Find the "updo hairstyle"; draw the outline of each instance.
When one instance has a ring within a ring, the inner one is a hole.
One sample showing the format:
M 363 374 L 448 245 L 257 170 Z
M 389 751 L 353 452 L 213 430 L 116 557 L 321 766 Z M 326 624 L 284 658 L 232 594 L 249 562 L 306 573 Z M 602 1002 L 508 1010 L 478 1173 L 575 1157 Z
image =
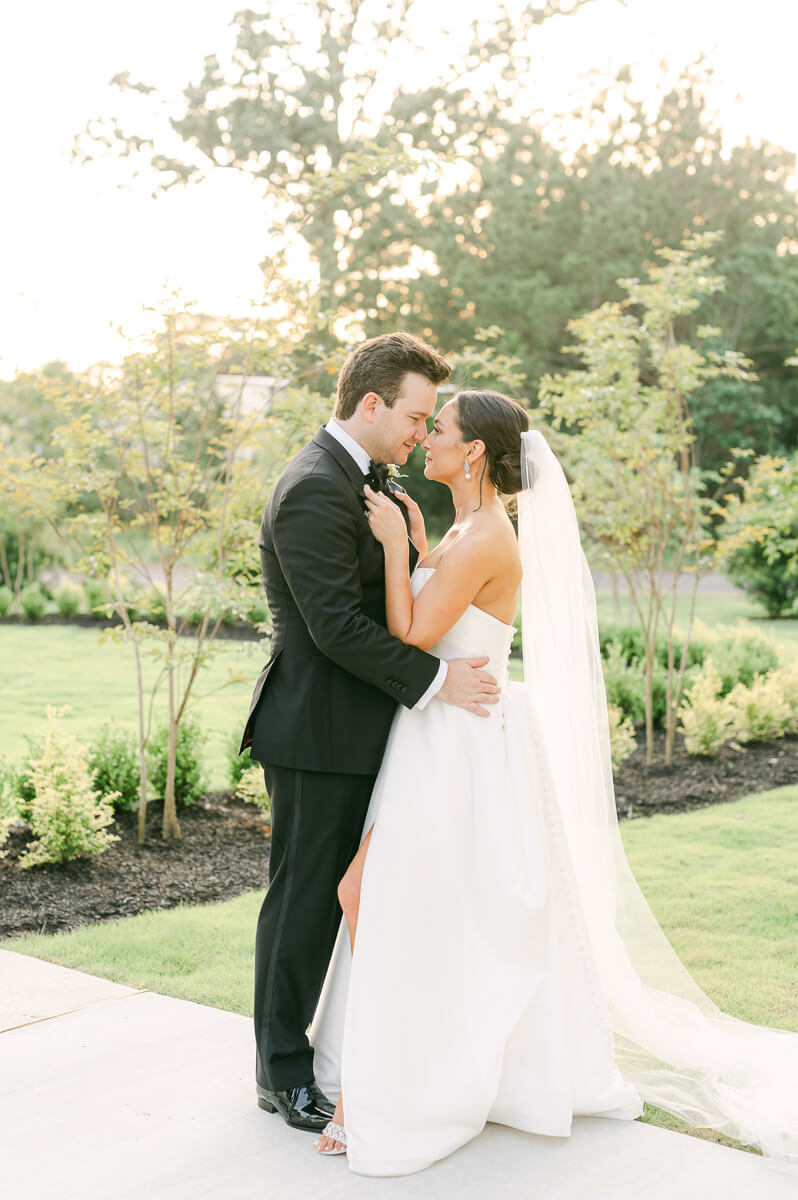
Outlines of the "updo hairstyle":
M 528 412 L 514 400 L 498 392 L 467 390 L 457 394 L 457 419 L 464 441 L 481 440 L 485 446 L 484 462 L 480 479 L 480 501 L 482 481 L 486 473 L 490 482 L 500 494 L 513 495 L 522 489 L 521 462 L 521 434 L 529 430 Z

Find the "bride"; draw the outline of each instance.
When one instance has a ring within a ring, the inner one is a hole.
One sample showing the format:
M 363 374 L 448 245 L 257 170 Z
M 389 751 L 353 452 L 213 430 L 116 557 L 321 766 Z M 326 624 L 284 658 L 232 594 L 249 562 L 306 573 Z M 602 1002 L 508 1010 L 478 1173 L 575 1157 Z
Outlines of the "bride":
M 527 411 L 499 393 L 466 391 L 442 407 L 425 442 L 427 475 L 452 491 L 456 521 L 429 556 L 418 506 L 403 495 L 420 561 L 410 577 L 405 521 L 394 502 L 378 492 L 367 495 L 370 527 L 385 550 L 387 624 L 393 635 L 445 658 L 485 652 L 503 695 L 487 720 L 443 704 L 397 712 L 366 819 L 362 843 L 338 890 L 344 917 L 311 1032 L 316 1077 L 325 1092 L 340 1093 L 335 1115 L 315 1147 L 324 1154 L 347 1152 L 351 1170 L 366 1175 L 403 1175 L 425 1168 L 476 1136 L 489 1120 L 538 1134 L 568 1136 L 574 1114 L 633 1119 L 642 1113 L 641 1097 L 697 1125 L 713 1127 L 784 1159 L 798 1161 L 798 1036 L 746 1025 L 722 1014 L 696 985 L 674 954 L 634 882 L 618 835 L 593 590 L 565 477 L 541 434 L 528 431 Z M 521 576 L 525 685 L 507 682 L 507 666 Z M 519 492 L 519 540 L 500 497 Z

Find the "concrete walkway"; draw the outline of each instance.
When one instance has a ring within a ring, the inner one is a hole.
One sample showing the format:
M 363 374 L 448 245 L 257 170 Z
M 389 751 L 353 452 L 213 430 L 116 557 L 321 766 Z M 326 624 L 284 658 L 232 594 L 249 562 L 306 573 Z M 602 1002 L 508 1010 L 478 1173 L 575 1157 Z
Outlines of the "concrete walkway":
M 4 1196 L 41 1200 L 306 1200 L 343 1197 L 418 1200 L 505 1200 L 518 1197 L 558 1200 L 798 1200 L 798 1174 L 751 1155 L 645 1125 L 597 1119 L 579 1119 L 569 1140 L 541 1138 L 490 1125 L 474 1142 L 426 1172 L 399 1179 L 368 1179 L 351 1174 L 344 1158 L 322 1160 L 312 1150 L 312 1136 L 292 1130 L 255 1107 L 252 1080 L 252 1040 L 250 1020 L 226 1012 L 131 989 L 7 951 L 0 951 L 0 1179 Z

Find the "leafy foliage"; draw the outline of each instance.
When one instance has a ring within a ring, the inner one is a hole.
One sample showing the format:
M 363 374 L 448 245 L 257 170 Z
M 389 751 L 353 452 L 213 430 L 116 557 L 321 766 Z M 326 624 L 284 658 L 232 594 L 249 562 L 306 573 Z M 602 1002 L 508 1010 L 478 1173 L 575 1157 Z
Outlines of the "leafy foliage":
M 176 738 L 174 789 L 175 801 L 178 807 L 187 807 L 201 799 L 207 786 L 204 776 L 201 759 L 202 733 L 197 721 L 185 717 L 178 726 Z M 148 763 L 149 775 L 155 794 L 165 796 L 168 765 L 168 725 L 163 725 L 154 734 L 148 747 Z
M 772 640 L 753 631 L 750 627 L 741 626 L 731 631 L 722 631 L 709 648 L 709 657 L 718 674 L 720 695 L 726 696 L 738 683 L 750 688 L 756 679 L 773 671 L 779 666 L 779 651 Z
M 354 239 L 365 229 L 385 231 L 401 218 L 402 181 L 410 174 L 436 178 L 436 158 L 472 153 L 492 121 L 502 123 L 505 80 L 528 76 L 530 62 L 529 37 L 535 25 L 561 12 L 573 12 L 591 0 L 576 0 L 565 7 L 557 0 L 512 15 L 506 7 L 478 18 L 465 52 L 439 58 L 439 78 L 401 84 L 386 108 L 381 68 L 396 51 L 417 50 L 425 29 L 414 26 L 408 0 L 384 0 L 380 5 L 354 0 L 308 0 L 298 24 L 295 9 L 279 2 L 267 11 L 240 10 L 234 18 L 235 48 L 227 61 L 212 53 L 205 58 L 201 78 L 184 89 L 185 110 L 170 123 L 179 140 L 176 154 L 166 152 L 138 133 L 125 131 L 116 119 L 91 123 L 79 141 L 79 153 L 84 162 L 109 147 L 155 168 L 161 188 L 202 180 L 210 170 L 235 169 L 262 184 L 272 216 L 285 207 L 303 212 L 302 237 L 317 264 L 322 311 L 331 311 L 338 305 L 338 284 L 346 277 L 351 290 L 370 287 L 369 247 L 354 255 Z M 122 91 L 138 91 L 145 112 L 152 111 L 151 88 L 132 82 L 127 71 L 111 81 Z M 386 237 L 381 248 L 390 256 Z
M 788 460 L 765 456 L 754 461 L 747 478 L 738 480 L 740 490 L 731 496 L 727 505 L 727 521 L 721 551 L 726 561 L 729 577 L 762 606 L 770 617 L 785 615 L 792 610 L 798 597 L 798 455 Z
M 619 767 L 634 751 L 636 747 L 636 739 L 633 725 L 623 714 L 621 710 L 617 705 L 609 704 L 608 709 L 611 759 L 613 768 Z
M 733 715 L 729 705 L 721 696 L 721 679 L 713 663 L 710 659 L 692 682 L 692 686 L 686 690 L 684 701 L 679 710 L 680 727 L 684 735 L 686 748 L 690 754 L 706 756 L 712 755 L 732 736 L 734 729 Z
M 755 679 L 750 688 L 740 683 L 730 692 L 727 701 L 736 737 L 741 741 L 767 741 L 781 737 L 789 730 L 792 718 L 791 708 L 785 697 L 779 676 L 775 674 Z
M 23 588 L 19 595 L 19 602 L 20 608 L 26 620 L 31 621 L 40 621 L 45 614 L 47 606 L 47 597 L 40 583 L 36 581 Z
M 646 676 L 643 662 L 635 656 L 628 661 L 619 642 L 608 642 L 602 665 L 608 703 L 617 707 L 620 712 L 634 724 L 644 724 L 646 716 Z M 655 728 L 662 726 L 666 710 L 666 695 L 667 671 L 657 662 L 652 669 L 652 720 Z
M 75 616 L 79 611 L 83 594 L 81 588 L 74 584 L 67 582 L 62 585 L 58 590 L 55 597 L 56 605 L 58 611 L 62 616 L 69 617 Z
M 48 706 L 47 713 L 48 725 L 41 754 L 32 764 L 31 777 L 34 792 L 28 818 L 35 837 L 19 860 L 20 867 L 29 868 L 41 863 L 66 861 L 79 857 L 100 854 L 118 838 L 106 830 L 112 822 L 114 796 L 101 796 L 93 785 L 85 748 L 72 737 L 62 732 L 58 722 L 65 712 Z
M 119 727 L 112 720 L 105 723 L 92 744 L 89 752 L 88 763 L 97 790 L 104 796 L 113 796 L 114 808 L 129 811 L 134 809 L 139 799 L 139 767 L 135 736 Z
M 248 749 L 239 755 L 239 748 L 241 741 L 241 731 L 240 727 L 234 727 L 226 737 L 226 754 L 228 765 L 228 776 L 230 784 L 233 788 L 237 786 L 244 772 L 252 763 Z
M 655 662 L 657 641 L 664 632 L 668 652 L 665 696 L 666 762 L 671 762 L 678 709 L 688 663 L 689 625 L 677 668 L 674 629 L 678 579 L 686 569 L 694 574 L 694 593 L 701 572 L 709 566 L 711 501 L 706 494 L 696 458 L 695 435 L 688 404 L 693 394 L 714 379 L 746 380 L 748 366 L 737 352 L 697 348 L 678 336 L 679 323 L 696 311 L 704 297 L 723 291 L 724 280 L 712 271 L 713 260 L 706 251 L 719 239 L 717 232 L 686 238 L 681 248 L 658 250 L 659 263 L 646 267 L 646 279 L 621 280 L 627 298 L 622 302 L 609 302 L 569 324 L 576 343 L 565 351 L 581 361 L 577 369 L 542 377 L 540 403 L 554 425 L 553 439 L 573 476 L 572 492 L 583 529 L 626 582 L 643 634 L 647 757 L 650 763 L 653 753 Z M 704 329 L 701 336 L 708 340 L 712 331 Z
M 254 764 L 245 768 L 241 776 L 236 789 L 236 795 L 248 802 L 254 804 L 267 814 L 271 816 L 270 798 L 266 792 L 263 771 L 258 765 Z

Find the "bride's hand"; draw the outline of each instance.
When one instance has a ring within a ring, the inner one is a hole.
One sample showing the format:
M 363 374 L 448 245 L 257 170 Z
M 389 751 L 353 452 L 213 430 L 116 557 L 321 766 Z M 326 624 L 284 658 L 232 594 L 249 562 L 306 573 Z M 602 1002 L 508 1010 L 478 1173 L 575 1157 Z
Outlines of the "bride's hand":
M 403 503 L 409 515 L 409 530 L 411 540 L 418 551 L 420 559 L 427 555 L 427 542 L 424 518 L 418 505 L 406 492 L 402 491 L 393 493 L 397 499 Z
M 364 493 L 370 529 L 374 537 L 386 548 L 396 546 L 406 546 L 408 534 L 404 519 L 397 505 L 383 493 L 376 492 L 365 484 Z

